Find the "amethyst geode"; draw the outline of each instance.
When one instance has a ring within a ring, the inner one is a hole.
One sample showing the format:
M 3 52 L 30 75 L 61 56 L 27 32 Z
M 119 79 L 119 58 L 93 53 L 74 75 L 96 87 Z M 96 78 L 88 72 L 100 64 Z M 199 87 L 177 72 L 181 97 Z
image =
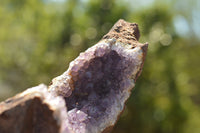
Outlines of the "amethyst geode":
M 63 118 L 63 122 L 61 132 L 90 133 L 98 133 L 106 131 L 110 127 L 114 125 L 118 118 L 119 114 L 123 111 L 125 103 L 131 93 L 131 91 L 135 84 L 136 80 L 141 72 L 146 54 L 147 50 L 148 44 L 142 44 L 138 42 L 139 36 L 139 32 L 137 24 L 125 22 L 124 20 L 119 20 L 113 27 L 108 34 L 104 36 L 102 40 L 95 45 L 79 55 L 75 60 L 70 63 L 68 70 L 61 75 L 53 79 L 51 86 L 49 86 L 49 91 L 54 97 L 58 96 L 62 96 L 64 98 L 67 110 L 67 117 Z
M 140 74 L 142 69 L 147 50 L 148 44 L 142 44 L 138 42 L 139 36 L 138 24 L 125 22 L 124 20 L 119 20 L 108 33 L 103 37 L 101 41 L 84 52 L 79 55 L 75 60 L 70 63 L 68 70 L 61 75 L 53 79 L 52 83 L 49 87 L 42 85 L 28 89 L 21 93 L 0 103 L 0 133 L 95 133 L 110 132 L 111 127 L 115 124 L 125 105 L 126 101 L 130 95 L 132 89 L 135 85 L 136 80 Z

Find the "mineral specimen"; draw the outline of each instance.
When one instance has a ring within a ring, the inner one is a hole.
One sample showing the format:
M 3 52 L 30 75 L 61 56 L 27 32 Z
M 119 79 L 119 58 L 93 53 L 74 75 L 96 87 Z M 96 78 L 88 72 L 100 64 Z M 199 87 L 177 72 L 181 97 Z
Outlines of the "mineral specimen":
M 119 20 L 107 34 L 98 43 L 79 55 L 75 60 L 70 63 L 68 70 L 61 75 L 53 79 L 47 91 L 46 86 L 29 89 L 22 93 L 17 95 L 17 97 L 24 98 L 33 94 L 33 98 L 30 97 L 23 101 L 25 106 L 18 105 L 22 102 L 15 102 L 15 106 L 11 106 L 14 111 L 16 106 L 19 113 L 21 107 L 21 113 L 26 113 L 26 108 L 33 104 L 26 105 L 27 101 L 33 101 L 32 99 L 38 98 L 41 104 L 38 104 L 42 107 L 45 106 L 46 112 L 50 112 L 49 117 L 53 122 L 49 123 L 44 120 L 37 121 L 37 115 L 27 116 L 23 116 L 23 119 L 34 121 L 36 126 L 38 122 L 44 122 L 47 127 L 50 126 L 54 129 L 49 128 L 49 132 L 70 133 L 94 133 L 109 132 L 111 128 L 116 122 L 124 107 L 126 101 L 130 95 L 132 89 L 135 85 L 136 80 L 140 74 L 142 69 L 147 50 L 148 44 L 142 44 L 138 42 L 139 36 L 139 30 L 137 24 L 133 23 L 129 23 L 123 20 Z M 4 119 L 3 124 L 0 122 L 0 131 L 5 131 L 9 124 L 5 126 L 6 119 L 4 118 L 4 114 L 12 108 L 6 108 L 10 104 L 5 102 L 0 104 L 0 120 Z M 26 124 L 17 126 L 20 132 L 25 132 L 24 127 Z M 48 132 L 48 128 L 44 128 L 43 132 Z M 42 110 L 36 110 L 43 112 L 42 115 L 46 116 Z M 54 122 L 55 128 L 50 125 Z M 1 130 L 1 128 L 4 123 L 4 130 Z M 10 117 L 14 117 L 16 115 L 10 115 Z M 42 131 L 43 126 L 39 127 Z M 13 129 L 13 133 L 17 133 Z M 33 129 L 39 129 L 33 127 Z M 34 108 L 35 106 L 30 109 Z
M 103 132 L 106 128 L 115 124 L 119 115 L 124 108 L 125 101 L 127 100 L 131 93 L 131 90 L 134 86 L 137 78 L 141 72 L 148 44 L 142 44 L 136 41 L 139 39 L 139 32 L 137 24 L 132 23 L 128 23 L 123 20 L 119 20 L 116 24 L 107 35 L 104 36 L 102 40 L 95 45 L 79 55 L 74 61 L 70 63 L 69 69 L 63 74 L 57 78 L 53 79 L 52 84 L 49 88 L 49 92 L 56 93 L 55 95 L 60 95 L 64 97 L 66 105 L 68 111 L 69 123 L 67 123 L 66 127 L 72 127 L 73 132 L 84 133 L 96 133 Z

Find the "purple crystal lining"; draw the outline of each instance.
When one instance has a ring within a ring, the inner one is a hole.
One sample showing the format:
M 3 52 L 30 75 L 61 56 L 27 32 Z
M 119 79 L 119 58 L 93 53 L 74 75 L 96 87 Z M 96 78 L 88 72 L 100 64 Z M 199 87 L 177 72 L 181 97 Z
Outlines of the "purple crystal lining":
M 96 57 L 91 60 L 90 61 L 87 66 L 89 66 L 87 68 L 81 67 L 80 68 L 80 69 L 76 71 L 76 69 L 74 72 L 74 68 L 80 64 L 77 64 L 71 68 L 72 79 L 74 82 L 74 90 L 71 96 L 66 98 L 66 103 L 69 111 L 70 109 L 76 108 L 81 109 L 85 105 L 84 102 L 86 103 L 90 102 L 91 106 L 102 104 L 101 103 L 100 99 L 105 99 L 103 98 L 107 97 L 110 92 L 111 89 L 118 91 L 119 86 L 122 76 L 123 70 L 115 66 L 118 66 L 120 61 L 122 57 L 119 56 L 116 51 L 111 51 L 107 53 L 100 57 Z M 105 111 L 107 105 L 102 106 L 104 107 L 99 108 L 99 110 Z M 96 116 L 96 114 L 93 115 Z
M 140 62 L 138 62 L 128 54 L 121 49 L 125 49 L 124 48 L 116 46 L 115 50 L 111 48 L 113 46 L 107 46 L 106 44 L 102 44 L 99 48 L 98 43 L 97 46 L 92 47 L 84 53 L 80 53 L 82 54 L 71 64 L 71 66 L 68 71 L 71 76 L 71 80 L 73 81 L 73 85 L 74 89 L 72 93 L 69 97 L 67 95 L 65 98 L 67 108 L 70 113 L 69 118 L 69 122 L 75 131 L 80 129 L 78 127 L 82 126 L 84 130 L 86 129 L 89 131 L 91 127 L 91 124 L 95 127 L 94 125 L 99 126 L 98 124 L 111 114 L 112 116 L 112 107 L 119 106 L 119 110 L 122 111 L 124 102 L 129 94 L 130 89 L 134 87 L 134 82 L 131 78 L 133 72 L 136 68 L 140 66 Z M 77 115 L 77 110 L 81 112 L 82 115 Z M 82 129 L 78 132 L 84 132 Z M 93 130 L 89 132 L 94 132 Z
M 71 62 L 68 70 L 63 74 L 53 79 L 52 84 L 49 88 L 49 92 L 51 92 L 53 96 L 61 95 L 64 98 L 67 109 L 67 118 L 63 120 L 62 129 L 62 133 L 70 132 L 81 133 L 97 133 L 102 132 L 106 127 L 114 125 L 120 113 L 123 110 L 125 102 L 128 98 L 130 96 L 130 92 L 134 85 L 137 73 L 140 71 L 142 62 L 144 57 L 143 52 L 141 45 L 134 47 L 130 45 L 119 42 L 114 39 L 109 39 L 107 40 L 103 40 L 79 55 L 75 60 Z

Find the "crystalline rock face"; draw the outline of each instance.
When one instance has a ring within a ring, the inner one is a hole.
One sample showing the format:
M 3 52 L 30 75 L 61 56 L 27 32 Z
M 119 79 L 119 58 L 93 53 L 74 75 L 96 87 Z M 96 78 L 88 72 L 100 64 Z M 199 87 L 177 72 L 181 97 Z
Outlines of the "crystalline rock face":
M 105 35 L 101 41 L 84 52 L 79 55 L 75 60 L 70 63 L 68 70 L 61 75 L 53 79 L 51 86 L 49 86 L 49 92 L 54 96 L 61 96 L 64 98 L 67 110 L 67 117 L 63 120 L 61 132 L 66 133 L 66 132 L 85 133 L 93 133 L 106 132 L 107 129 L 115 124 L 120 114 L 123 110 L 126 101 L 130 95 L 132 89 L 135 85 L 136 80 L 141 72 L 146 54 L 148 44 L 142 44 L 137 41 L 139 38 L 139 31 L 136 24 L 128 23 L 120 19 L 107 35 Z

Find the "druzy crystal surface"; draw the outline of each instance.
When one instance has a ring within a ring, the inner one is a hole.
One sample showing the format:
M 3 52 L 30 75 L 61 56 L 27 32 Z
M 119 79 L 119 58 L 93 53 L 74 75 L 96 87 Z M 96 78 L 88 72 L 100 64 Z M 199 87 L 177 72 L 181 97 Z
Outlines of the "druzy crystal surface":
M 124 104 L 130 95 L 131 91 L 135 84 L 136 76 L 140 71 L 143 63 L 144 53 L 143 49 L 148 46 L 145 44 L 139 44 L 134 46 L 120 42 L 114 38 L 112 39 L 103 40 L 79 55 L 74 61 L 70 63 L 69 69 L 62 75 L 58 77 L 53 80 L 53 84 L 50 86 L 50 90 L 57 91 L 57 94 L 62 95 L 65 100 L 68 113 L 69 120 L 66 126 L 71 127 L 73 131 L 83 133 L 87 132 L 92 133 L 96 133 L 101 132 L 106 129 L 108 125 L 112 126 L 116 121 L 120 113 L 124 108 Z

